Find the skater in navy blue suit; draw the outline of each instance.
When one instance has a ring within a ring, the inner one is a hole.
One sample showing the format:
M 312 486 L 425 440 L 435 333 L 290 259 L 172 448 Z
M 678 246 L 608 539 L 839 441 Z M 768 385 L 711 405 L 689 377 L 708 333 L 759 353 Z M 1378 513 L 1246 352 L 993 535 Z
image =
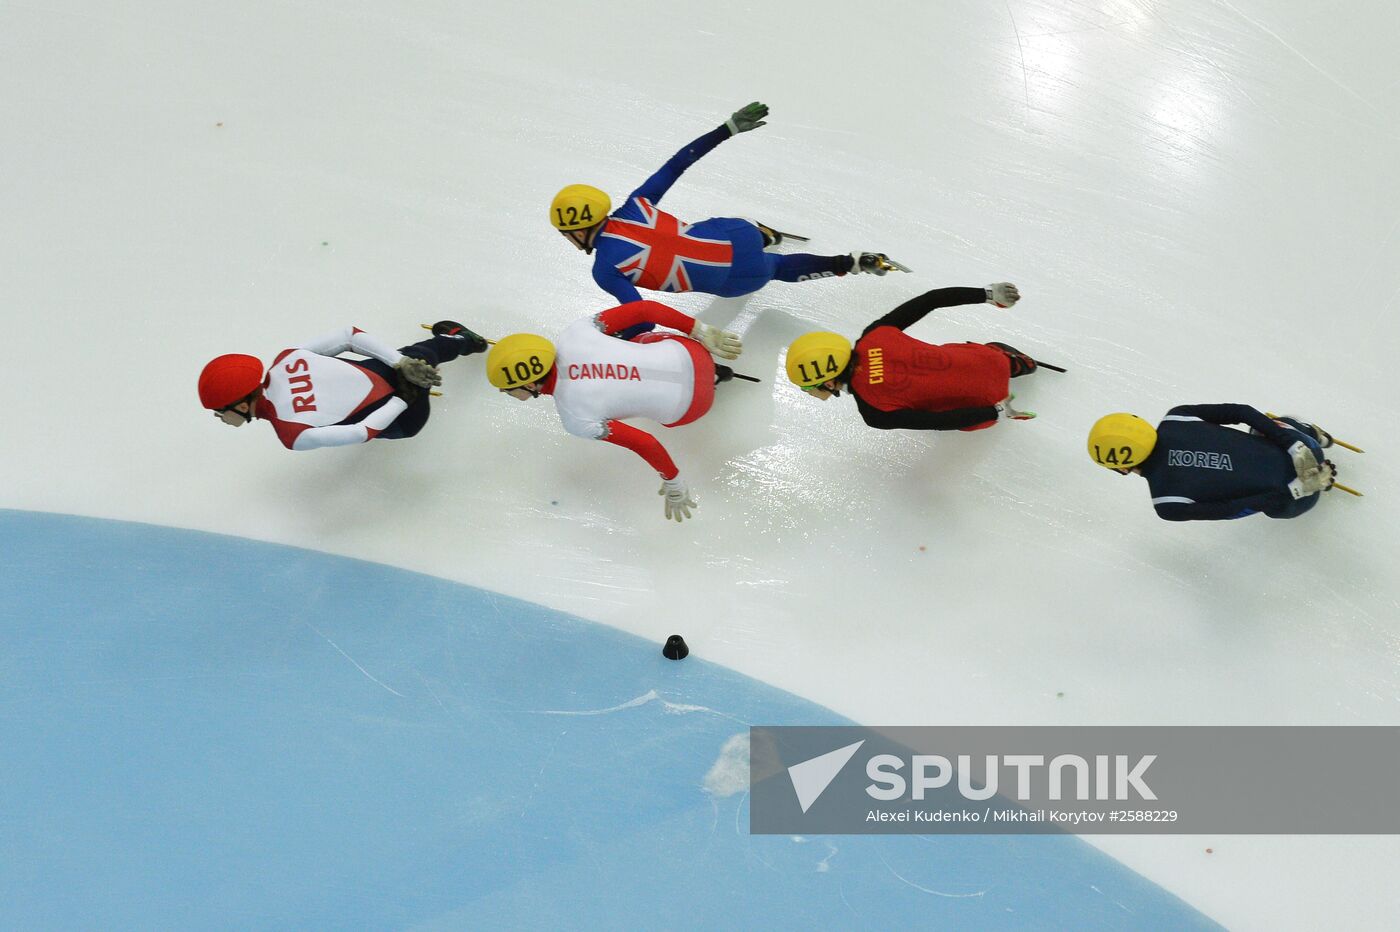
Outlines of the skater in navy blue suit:
M 1090 431 L 1088 453 L 1099 464 L 1122 473 L 1138 473 L 1148 480 L 1154 508 L 1161 518 L 1174 521 L 1227 520 L 1262 513 L 1271 518 L 1292 519 L 1314 507 L 1320 495 L 1335 484 L 1336 468 L 1322 453 L 1334 441 L 1324 430 L 1293 418 L 1271 418 L 1251 406 L 1237 404 L 1181 405 L 1170 410 L 1156 428 L 1135 415 L 1120 413 L 1102 417 Z M 1250 428 L 1246 431 L 1227 426 L 1238 424 Z

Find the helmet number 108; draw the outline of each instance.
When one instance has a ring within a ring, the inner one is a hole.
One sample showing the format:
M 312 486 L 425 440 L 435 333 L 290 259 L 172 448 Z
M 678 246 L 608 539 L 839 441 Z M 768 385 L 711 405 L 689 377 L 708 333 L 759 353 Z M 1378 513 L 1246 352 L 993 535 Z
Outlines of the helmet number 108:
M 502 371 L 508 381 L 515 381 L 521 383 L 534 381 L 545 373 L 545 368 L 538 355 L 532 355 L 529 359 L 516 362 L 512 367 L 502 366 Z

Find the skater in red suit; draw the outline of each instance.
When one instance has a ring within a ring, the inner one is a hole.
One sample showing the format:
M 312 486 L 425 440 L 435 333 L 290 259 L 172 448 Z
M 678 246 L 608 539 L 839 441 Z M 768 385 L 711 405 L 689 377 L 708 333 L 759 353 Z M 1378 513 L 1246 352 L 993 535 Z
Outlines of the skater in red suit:
M 1018 420 L 1034 419 L 1035 413 L 1013 409 L 1008 379 L 1034 373 L 1038 364 L 1028 356 L 1003 343 L 928 344 L 907 335 L 904 331 L 936 308 L 987 302 L 1006 309 L 1020 300 L 1015 285 L 999 282 L 985 288 L 952 287 L 932 290 L 909 301 L 869 325 L 854 346 L 843 335 L 815 331 L 801 336 L 790 345 L 785 363 L 788 377 L 806 392 L 823 400 L 850 391 L 866 424 L 881 429 L 950 430 L 972 431 L 990 427 L 1002 416 Z

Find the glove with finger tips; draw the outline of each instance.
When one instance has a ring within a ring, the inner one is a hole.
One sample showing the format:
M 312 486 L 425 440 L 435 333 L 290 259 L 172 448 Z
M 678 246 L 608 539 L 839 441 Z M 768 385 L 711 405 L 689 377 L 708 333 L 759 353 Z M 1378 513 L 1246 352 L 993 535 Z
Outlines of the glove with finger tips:
M 1288 488 L 1294 499 L 1299 499 L 1331 489 L 1335 483 L 1336 471 L 1334 464 L 1329 460 L 1324 460 L 1316 469 L 1305 476 L 1301 475 L 1288 484 Z
M 735 359 L 742 353 L 742 340 L 737 334 L 719 329 L 697 321 L 689 336 L 703 345 L 713 354 L 725 359 Z
M 691 495 L 687 485 L 679 476 L 671 479 L 664 479 L 658 494 L 664 497 L 664 511 L 666 520 L 674 520 L 678 523 L 691 516 L 691 510 L 699 507 Z
M 1288 448 L 1288 452 L 1291 457 L 1296 476 L 1300 479 L 1305 479 L 1317 473 L 1320 468 L 1319 459 L 1308 445 L 1301 441 L 1297 441 Z
M 422 359 L 405 355 L 394 366 L 403 380 L 421 388 L 428 388 L 439 385 L 443 382 L 436 366 Z
M 1037 416 L 1035 412 L 1017 410 L 1013 407 L 1012 402 L 1015 398 L 1015 394 L 1011 394 L 1005 399 L 995 405 L 996 409 L 999 415 L 1010 419 L 1023 421 L 1033 419 Z
M 1020 298 L 1018 290 L 1013 283 L 1002 282 L 986 286 L 985 290 L 987 302 L 1004 309 L 1013 306 Z
M 768 106 L 759 102 L 754 102 L 733 113 L 730 119 L 725 124 L 729 129 L 732 135 L 753 130 L 766 124 L 764 121 L 769 112 Z

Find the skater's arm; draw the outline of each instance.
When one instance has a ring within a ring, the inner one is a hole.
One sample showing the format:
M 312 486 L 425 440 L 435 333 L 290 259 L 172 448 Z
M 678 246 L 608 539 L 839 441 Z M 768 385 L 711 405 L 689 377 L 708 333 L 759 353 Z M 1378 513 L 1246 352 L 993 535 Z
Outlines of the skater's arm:
M 995 406 L 970 407 L 937 412 L 914 410 L 902 410 L 889 412 L 878 409 L 857 397 L 857 407 L 868 426 L 880 429 L 937 430 L 959 430 L 998 420 L 998 412 Z
M 1171 521 L 1228 520 L 1287 506 L 1292 500 L 1291 494 L 1285 490 L 1257 494 L 1219 502 L 1197 502 L 1171 496 L 1153 499 L 1153 505 L 1159 517 Z
M 869 325 L 864 332 L 868 332 L 878 327 L 891 326 L 903 330 L 916 323 L 933 310 L 945 307 L 984 303 L 988 298 L 985 288 L 953 287 L 932 290 L 906 302 Z
M 300 431 L 295 437 L 289 448 L 298 451 L 362 443 L 375 438 L 405 410 L 408 404 L 401 398 L 392 396 L 388 401 L 358 423 L 310 428 Z
M 647 300 L 634 300 L 598 314 L 595 318 L 596 326 L 606 334 L 614 335 L 639 324 L 652 323 L 688 334 L 696 327 L 694 318 L 659 302 Z
M 727 125 L 722 125 L 698 138 L 678 152 L 629 196 L 646 198 L 653 203 L 658 203 L 683 172 L 729 137 L 731 133 Z
M 606 432 L 600 439 L 631 450 L 640 456 L 659 473 L 662 479 L 674 479 L 678 474 L 678 468 L 660 442 L 651 434 L 618 420 L 609 420 L 605 426 Z
M 624 304 L 641 300 L 641 294 L 630 280 L 613 266 L 600 259 L 594 264 L 593 277 L 598 285 L 613 296 L 620 304 Z
M 1252 428 L 1285 450 L 1299 439 L 1296 433 L 1281 426 L 1253 407 L 1241 404 L 1202 404 L 1177 406 L 1167 413 L 1166 419 L 1183 418 L 1197 418 L 1203 421 L 1220 425 L 1244 424 Z
M 299 348 L 327 356 L 335 356 L 348 351 L 377 359 L 391 366 L 395 366 L 402 358 L 402 354 L 386 344 L 356 327 L 346 327 L 302 344 Z

